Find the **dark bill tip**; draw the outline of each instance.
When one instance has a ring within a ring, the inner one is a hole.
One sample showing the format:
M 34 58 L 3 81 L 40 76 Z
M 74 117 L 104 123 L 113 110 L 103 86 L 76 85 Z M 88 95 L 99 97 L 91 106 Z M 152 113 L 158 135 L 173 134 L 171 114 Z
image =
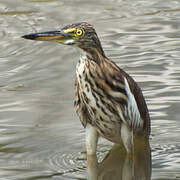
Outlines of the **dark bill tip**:
M 22 36 L 22 38 L 27 39 L 34 40 L 38 37 L 36 33 L 32 33 L 34 34 L 30 34 Z

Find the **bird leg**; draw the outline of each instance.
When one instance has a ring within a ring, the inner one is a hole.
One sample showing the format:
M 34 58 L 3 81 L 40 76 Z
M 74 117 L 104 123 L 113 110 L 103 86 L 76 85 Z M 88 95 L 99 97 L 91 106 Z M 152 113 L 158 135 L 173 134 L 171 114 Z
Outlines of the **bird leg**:
M 86 147 L 87 155 L 95 155 L 96 153 L 98 138 L 99 136 L 97 131 L 94 127 L 89 124 L 87 124 L 86 129 Z
M 88 176 L 87 180 L 98 180 L 98 169 L 99 171 L 98 166 L 98 160 L 96 154 L 94 155 L 90 155 L 88 156 L 87 154 L 87 170 Z
M 134 146 L 133 135 L 133 131 L 128 128 L 126 124 L 122 123 L 121 130 L 121 137 L 124 145 L 126 149 L 128 154 L 131 155 L 133 155 L 134 151 Z

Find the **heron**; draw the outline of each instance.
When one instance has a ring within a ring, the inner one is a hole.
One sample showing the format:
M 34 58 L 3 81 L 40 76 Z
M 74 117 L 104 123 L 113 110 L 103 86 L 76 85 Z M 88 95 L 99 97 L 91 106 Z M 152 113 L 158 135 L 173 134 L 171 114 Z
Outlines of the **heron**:
M 114 62 L 106 56 L 94 27 L 90 24 L 85 22 L 70 24 L 60 29 L 53 31 L 34 33 L 22 36 L 25 39 L 45 41 L 51 41 L 77 48 L 80 50 L 80 57 L 76 67 L 75 92 L 75 97 L 74 104 L 76 112 L 85 130 L 86 138 L 86 149 L 87 155 L 96 155 L 98 139 L 100 136 L 116 144 L 123 144 L 128 154 L 133 154 L 134 144 L 134 138 L 149 138 L 150 132 L 150 117 L 146 102 L 142 93 L 142 91 L 134 79 Z

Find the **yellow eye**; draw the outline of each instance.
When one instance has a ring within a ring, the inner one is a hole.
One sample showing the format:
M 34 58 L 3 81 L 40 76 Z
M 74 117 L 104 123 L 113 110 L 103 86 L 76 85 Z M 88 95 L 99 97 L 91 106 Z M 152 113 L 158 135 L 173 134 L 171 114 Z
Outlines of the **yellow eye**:
M 77 29 L 76 34 L 77 36 L 81 36 L 83 33 L 84 32 L 80 29 Z

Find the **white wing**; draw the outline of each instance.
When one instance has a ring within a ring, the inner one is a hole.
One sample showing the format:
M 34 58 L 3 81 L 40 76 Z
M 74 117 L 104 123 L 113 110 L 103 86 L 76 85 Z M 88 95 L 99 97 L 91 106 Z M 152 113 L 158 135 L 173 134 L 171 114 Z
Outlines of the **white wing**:
M 131 128 L 135 130 L 136 129 L 142 128 L 143 126 L 143 121 L 140 115 L 140 113 L 134 96 L 130 89 L 129 84 L 126 78 L 124 78 L 125 90 L 127 94 L 128 100 L 127 106 L 125 108 L 125 120 Z

